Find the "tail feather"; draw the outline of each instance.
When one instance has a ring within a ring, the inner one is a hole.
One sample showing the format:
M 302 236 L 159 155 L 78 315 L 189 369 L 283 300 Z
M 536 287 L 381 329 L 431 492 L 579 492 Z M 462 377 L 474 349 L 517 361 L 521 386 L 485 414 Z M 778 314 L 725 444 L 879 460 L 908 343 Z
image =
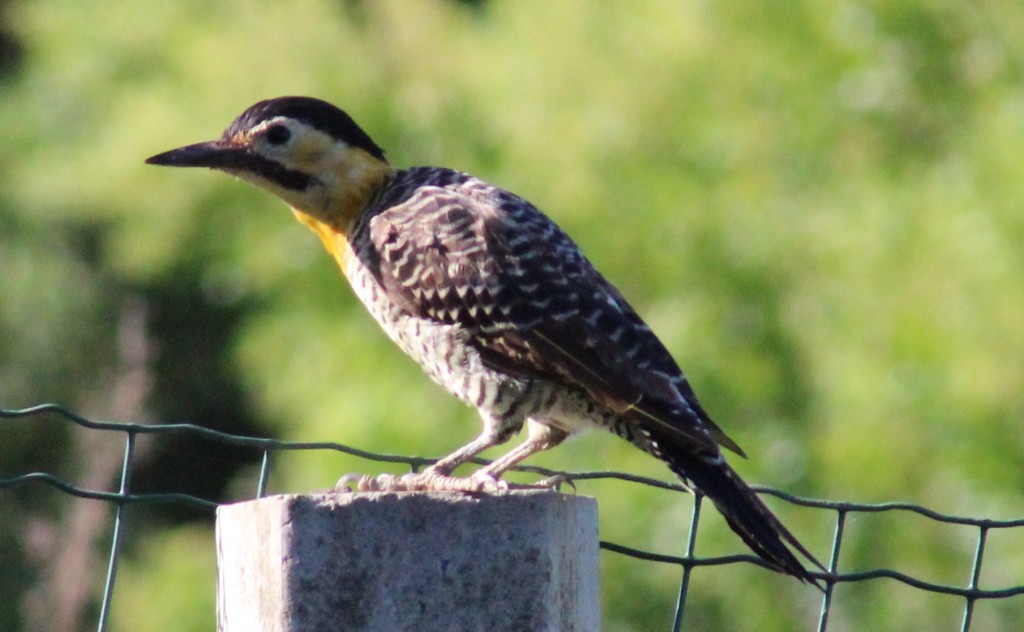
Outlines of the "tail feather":
M 774 569 L 818 586 L 817 582 L 793 552 L 795 550 L 820 569 L 825 570 L 823 566 L 791 533 L 732 468 L 728 464 L 722 454 L 695 455 L 691 452 L 662 446 L 660 457 L 666 461 L 673 472 L 710 499 L 735 533 L 760 557 Z

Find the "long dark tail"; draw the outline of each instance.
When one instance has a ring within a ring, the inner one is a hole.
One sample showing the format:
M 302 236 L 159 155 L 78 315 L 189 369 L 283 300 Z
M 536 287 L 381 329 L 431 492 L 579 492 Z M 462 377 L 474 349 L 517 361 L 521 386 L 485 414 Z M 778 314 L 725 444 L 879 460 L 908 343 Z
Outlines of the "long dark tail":
M 710 499 L 732 528 L 751 549 L 774 569 L 818 586 L 817 582 L 806 569 L 790 548 L 794 549 L 823 571 L 821 564 L 789 531 L 729 465 L 721 454 L 704 456 L 695 454 L 691 451 L 663 445 L 660 456 L 677 476 L 691 484 Z

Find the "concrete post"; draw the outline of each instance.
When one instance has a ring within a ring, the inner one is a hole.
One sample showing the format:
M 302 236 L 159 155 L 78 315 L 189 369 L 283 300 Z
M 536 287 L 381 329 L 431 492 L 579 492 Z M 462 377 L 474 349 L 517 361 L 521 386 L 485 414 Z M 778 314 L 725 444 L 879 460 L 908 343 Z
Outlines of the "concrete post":
M 543 491 L 517 491 L 495 494 L 433 493 L 329 493 L 306 496 L 277 496 L 218 508 L 217 515 L 218 581 L 218 629 L 222 632 L 435 631 L 590 631 L 600 629 L 597 508 L 594 499 Z

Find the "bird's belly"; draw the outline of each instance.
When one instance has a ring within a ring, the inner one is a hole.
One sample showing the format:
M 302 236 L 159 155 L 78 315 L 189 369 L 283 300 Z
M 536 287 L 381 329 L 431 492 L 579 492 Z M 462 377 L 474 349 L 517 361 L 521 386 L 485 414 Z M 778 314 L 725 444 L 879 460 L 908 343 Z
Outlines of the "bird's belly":
M 394 301 L 388 299 L 386 291 L 353 250 L 346 258 L 344 271 L 357 296 L 390 339 L 419 364 L 432 379 L 465 403 L 478 409 L 481 413 L 502 419 L 511 425 L 529 418 L 572 434 L 588 429 L 597 428 L 623 435 L 622 420 L 611 410 L 597 403 L 582 390 L 544 379 L 532 379 L 506 373 L 486 365 L 477 350 L 469 343 L 469 334 L 460 326 L 441 323 L 409 313 Z
M 431 378 L 465 403 L 486 412 L 502 417 L 512 414 L 518 417 L 528 416 L 543 405 L 547 389 L 535 381 L 510 375 L 486 366 L 477 351 L 468 341 L 468 334 L 460 326 L 441 323 L 409 313 L 386 297 L 386 291 L 356 257 L 348 257 L 345 272 L 357 296 L 390 339 L 405 353 L 418 363 Z
M 534 414 L 534 418 L 540 423 L 554 427 L 570 434 L 575 434 L 584 430 L 599 429 L 619 433 L 616 427 L 620 422 L 618 416 L 608 408 L 597 403 L 580 389 L 559 385 L 554 388 L 552 396 L 545 407 Z

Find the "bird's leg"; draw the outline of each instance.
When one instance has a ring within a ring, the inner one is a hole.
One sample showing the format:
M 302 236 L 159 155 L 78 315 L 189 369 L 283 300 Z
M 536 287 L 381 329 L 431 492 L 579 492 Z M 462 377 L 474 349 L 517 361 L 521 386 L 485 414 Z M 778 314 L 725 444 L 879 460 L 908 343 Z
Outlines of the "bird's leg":
M 447 476 L 458 467 L 487 449 L 506 442 L 511 434 L 504 436 L 499 436 L 485 428 L 484 432 L 473 441 L 438 461 L 423 472 L 443 476 Z
M 421 472 L 400 476 L 385 474 L 375 477 L 350 474 L 343 476 L 335 487 L 339 489 L 348 489 L 349 483 L 354 483 L 359 491 L 479 491 L 505 489 L 505 484 L 496 478 L 471 476 L 467 478 L 450 476 L 453 470 L 487 449 L 505 442 L 522 428 L 522 420 L 513 423 L 488 416 L 484 418 L 484 429 L 478 437 Z
M 529 432 L 527 440 L 512 450 L 476 472 L 474 476 L 497 481 L 501 479 L 502 475 L 517 464 L 536 453 L 550 449 L 560 444 L 569 436 L 568 432 L 531 420 L 528 425 Z M 565 482 L 565 477 L 553 477 L 525 487 L 551 488 L 561 482 Z M 514 487 L 524 487 L 518 485 Z

